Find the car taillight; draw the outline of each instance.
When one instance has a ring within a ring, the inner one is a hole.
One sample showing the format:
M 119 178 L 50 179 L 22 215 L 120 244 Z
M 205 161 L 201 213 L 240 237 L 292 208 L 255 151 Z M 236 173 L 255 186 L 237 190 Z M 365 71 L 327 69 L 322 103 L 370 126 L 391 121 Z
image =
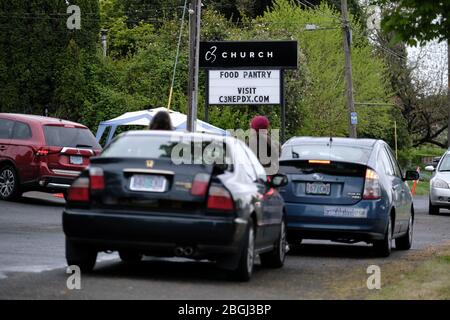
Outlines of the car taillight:
M 36 151 L 36 156 L 47 156 L 49 153 L 49 149 L 45 148 L 41 148 Z
M 363 199 L 368 200 L 373 200 L 380 199 L 381 197 L 381 189 L 379 179 L 379 177 L 377 173 L 371 169 L 367 169 L 366 171 L 365 182 L 364 188 Z
M 209 190 L 209 194 L 207 204 L 207 208 L 212 210 L 233 211 L 234 209 L 234 205 L 232 197 L 229 191 L 222 186 L 212 185 Z
M 89 180 L 88 178 L 77 178 L 73 183 L 68 192 L 67 200 L 70 202 L 89 202 L 90 199 Z
M 202 196 L 206 195 L 208 188 L 210 178 L 210 174 L 200 173 L 195 176 L 192 186 L 191 190 L 191 194 L 195 196 Z
M 105 186 L 104 173 L 102 168 L 100 168 L 93 167 L 89 169 L 90 181 L 90 186 L 91 190 L 96 191 L 100 191 L 105 189 Z

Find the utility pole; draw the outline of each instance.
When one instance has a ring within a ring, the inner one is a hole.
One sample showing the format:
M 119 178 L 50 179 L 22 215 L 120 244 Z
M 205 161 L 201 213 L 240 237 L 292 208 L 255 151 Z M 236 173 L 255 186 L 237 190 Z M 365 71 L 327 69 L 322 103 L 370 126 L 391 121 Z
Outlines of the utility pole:
M 202 5 L 201 0 L 191 0 L 189 11 L 189 44 L 190 42 L 189 51 L 189 68 L 188 91 L 188 97 L 187 130 L 191 132 L 196 132 L 196 126 L 198 103 L 198 88 L 199 66 L 200 37 L 201 17 L 201 7 Z
M 351 60 L 351 33 L 349 21 L 348 12 L 347 0 L 341 0 L 341 9 L 343 28 L 343 44 L 345 56 L 345 70 L 346 86 L 346 90 L 348 109 L 348 117 L 349 137 L 353 138 L 357 138 L 356 124 L 353 124 L 352 115 L 355 114 L 355 107 L 353 93 L 352 67 Z
M 448 146 L 450 149 L 450 40 L 447 40 L 447 44 L 448 62 L 448 89 L 447 93 L 448 113 Z

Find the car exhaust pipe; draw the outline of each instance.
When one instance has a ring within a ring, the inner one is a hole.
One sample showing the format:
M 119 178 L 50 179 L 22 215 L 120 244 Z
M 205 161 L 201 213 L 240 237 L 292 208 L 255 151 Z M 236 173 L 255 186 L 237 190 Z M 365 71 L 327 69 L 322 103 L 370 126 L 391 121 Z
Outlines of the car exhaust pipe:
M 185 255 L 184 254 L 185 252 L 183 247 L 176 247 L 174 252 L 177 257 L 181 257 Z
M 194 251 L 195 250 L 191 247 L 185 247 L 184 249 L 184 253 L 186 257 L 189 257 L 193 255 Z
M 194 248 L 189 246 L 188 247 L 184 247 L 178 246 L 180 247 L 176 247 L 174 252 L 176 256 L 181 257 L 189 257 L 193 255 L 194 253 Z

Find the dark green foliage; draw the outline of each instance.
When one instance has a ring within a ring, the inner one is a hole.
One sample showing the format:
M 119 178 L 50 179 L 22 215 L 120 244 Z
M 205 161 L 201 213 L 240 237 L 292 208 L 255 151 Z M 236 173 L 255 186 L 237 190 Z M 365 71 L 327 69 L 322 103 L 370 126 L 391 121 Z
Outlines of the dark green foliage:
M 99 27 L 99 9 L 97 0 L 85 0 L 71 1 L 72 4 L 79 5 L 82 13 L 86 18 L 82 20 L 82 30 L 68 30 L 66 26 L 67 15 L 65 2 L 56 0 L 47 1 L 33 0 L 26 1 L 0 0 L 0 107 L 0 111 L 10 111 L 39 114 L 43 114 L 46 107 L 53 113 L 69 115 L 65 110 L 76 107 L 75 103 L 85 100 L 80 95 L 79 89 L 82 83 L 75 83 L 74 79 L 82 79 L 81 74 L 85 64 L 81 65 L 81 57 L 95 52 Z M 74 94 L 74 100 L 70 101 L 70 94 Z M 65 102 L 61 104 L 62 98 Z
M 397 41 L 404 41 L 411 45 L 416 45 L 418 42 L 422 44 L 428 41 L 436 39 L 442 41 L 450 39 L 450 1 L 446 0 L 442 1 L 430 0 L 374 0 L 373 2 L 381 6 L 384 10 L 385 14 L 382 21 L 382 25 L 383 29 L 389 32 L 394 32 Z

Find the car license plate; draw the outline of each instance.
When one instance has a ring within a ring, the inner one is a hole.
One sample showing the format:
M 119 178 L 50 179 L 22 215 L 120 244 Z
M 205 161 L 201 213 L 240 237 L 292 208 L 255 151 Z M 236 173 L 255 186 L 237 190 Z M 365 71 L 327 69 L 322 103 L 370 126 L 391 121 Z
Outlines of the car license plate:
M 329 183 L 307 183 L 306 186 L 306 194 L 317 195 L 330 195 L 331 187 Z
M 352 218 L 367 218 L 367 209 L 362 208 L 342 207 L 325 207 L 324 210 L 324 215 L 328 217 L 333 217 Z
M 70 156 L 70 164 L 78 165 L 82 165 L 83 163 L 83 157 L 81 156 Z
M 166 192 L 167 179 L 163 176 L 151 175 L 132 175 L 130 183 L 130 190 L 134 191 L 153 192 Z

